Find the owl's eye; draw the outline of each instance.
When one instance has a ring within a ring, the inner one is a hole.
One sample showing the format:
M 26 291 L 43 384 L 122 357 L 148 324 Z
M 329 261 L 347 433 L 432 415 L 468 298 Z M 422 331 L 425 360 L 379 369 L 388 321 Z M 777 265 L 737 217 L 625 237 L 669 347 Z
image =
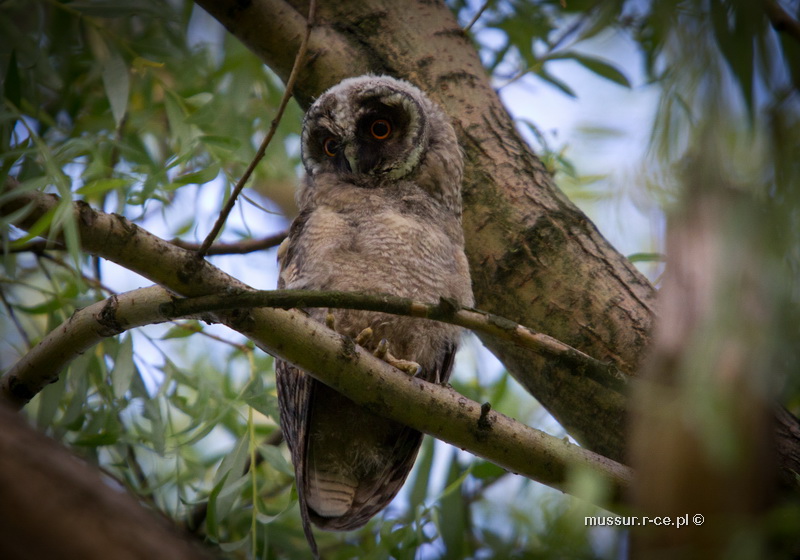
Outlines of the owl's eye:
M 389 137 L 391 133 L 392 129 L 390 122 L 385 119 L 377 119 L 371 124 L 370 131 L 373 137 L 378 140 L 383 140 Z
M 323 145 L 323 149 L 326 155 L 330 157 L 335 157 L 339 150 L 339 145 L 334 137 L 329 137 L 324 140 Z

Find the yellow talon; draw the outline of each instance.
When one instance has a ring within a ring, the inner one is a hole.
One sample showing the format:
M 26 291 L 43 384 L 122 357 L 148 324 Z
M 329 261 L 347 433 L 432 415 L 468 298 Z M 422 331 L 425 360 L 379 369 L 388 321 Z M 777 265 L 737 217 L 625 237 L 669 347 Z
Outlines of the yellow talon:
M 358 345 L 363 346 L 371 340 L 373 336 L 373 331 L 370 327 L 366 327 L 357 335 L 355 341 Z
M 387 363 L 409 375 L 414 376 L 418 374 L 421 370 L 421 366 L 416 362 L 400 359 L 393 356 L 389 351 L 389 344 L 386 339 L 382 339 L 374 352 L 374 355 Z

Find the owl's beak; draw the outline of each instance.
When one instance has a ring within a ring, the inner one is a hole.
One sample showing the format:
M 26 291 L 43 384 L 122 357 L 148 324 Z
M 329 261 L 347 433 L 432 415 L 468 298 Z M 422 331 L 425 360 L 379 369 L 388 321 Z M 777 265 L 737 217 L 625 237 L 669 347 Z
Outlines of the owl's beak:
M 343 151 L 347 166 L 350 172 L 358 172 L 358 165 L 356 145 L 348 142 L 344 147 Z

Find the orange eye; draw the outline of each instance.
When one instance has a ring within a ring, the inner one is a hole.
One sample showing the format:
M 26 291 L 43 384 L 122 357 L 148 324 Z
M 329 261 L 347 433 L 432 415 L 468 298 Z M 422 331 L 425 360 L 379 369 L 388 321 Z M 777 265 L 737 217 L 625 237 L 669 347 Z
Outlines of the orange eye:
M 339 149 L 339 145 L 334 137 L 329 137 L 324 140 L 323 145 L 323 149 L 326 155 L 330 157 L 335 157 Z
M 378 119 L 371 124 L 370 131 L 373 137 L 378 140 L 383 140 L 389 137 L 392 130 L 391 125 L 388 120 L 382 119 Z

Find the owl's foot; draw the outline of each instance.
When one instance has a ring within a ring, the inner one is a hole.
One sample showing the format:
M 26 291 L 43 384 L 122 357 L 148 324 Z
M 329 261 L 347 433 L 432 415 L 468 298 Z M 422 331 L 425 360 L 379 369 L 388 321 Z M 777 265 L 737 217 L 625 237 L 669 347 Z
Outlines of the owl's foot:
M 394 357 L 389 351 L 389 344 L 386 339 L 382 339 L 374 352 L 375 356 L 411 376 L 417 375 L 421 370 L 421 366 L 415 362 L 401 359 Z
M 354 340 L 357 345 L 364 346 L 373 338 L 373 331 L 370 327 L 366 327 L 358 334 Z M 325 318 L 325 325 L 330 329 L 336 331 L 336 323 L 334 314 L 329 309 Z
M 331 310 L 329 309 L 326 315 L 325 320 L 325 325 L 330 329 L 336 331 L 336 326 L 335 317 Z
M 373 331 L 370 327 L 366 327 L 356 336 L 355 341 L 359 346 L 364 346 L 372 339 L 373 335 Z

